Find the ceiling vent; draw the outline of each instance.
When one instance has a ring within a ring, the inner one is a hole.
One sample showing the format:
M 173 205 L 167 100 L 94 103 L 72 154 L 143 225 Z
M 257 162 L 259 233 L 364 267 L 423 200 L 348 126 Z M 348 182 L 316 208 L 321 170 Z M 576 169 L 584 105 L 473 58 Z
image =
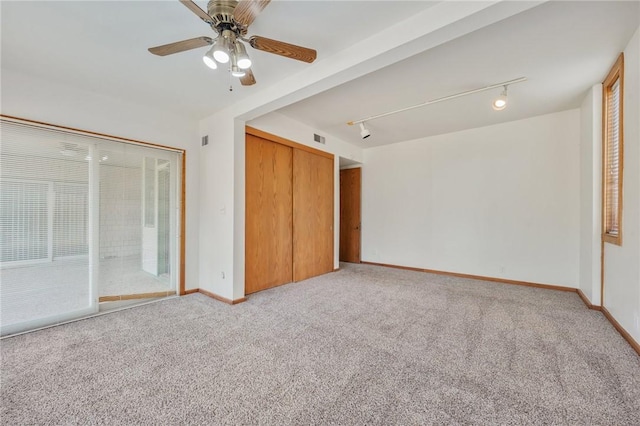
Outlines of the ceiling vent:
M 325 137 L 323 136 L 317 135 L 319 134 L 314 134 L 314 141 L 323 144 L 325 144 Z

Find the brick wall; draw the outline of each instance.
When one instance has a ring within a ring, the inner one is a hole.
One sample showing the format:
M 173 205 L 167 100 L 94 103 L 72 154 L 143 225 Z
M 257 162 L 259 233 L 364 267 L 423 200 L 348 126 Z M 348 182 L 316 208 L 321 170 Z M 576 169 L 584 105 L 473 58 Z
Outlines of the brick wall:
M 142 240 L 141 228 L 142 214 L 142 168 L 132 168 L 109 165 L 102 163 L 100 169 L 100 257 L 104 258 L 128 256 L 141 254 Z

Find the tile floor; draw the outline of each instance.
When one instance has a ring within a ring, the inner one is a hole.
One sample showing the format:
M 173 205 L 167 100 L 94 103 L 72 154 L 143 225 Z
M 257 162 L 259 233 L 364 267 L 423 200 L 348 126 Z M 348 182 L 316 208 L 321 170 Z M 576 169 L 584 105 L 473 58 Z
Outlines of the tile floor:
M 89 272 L 88 257 L 58 260 L 51 262 L 5 268 L 0 269 L 0 322 L 4 325 L 13 324 L 32 319 L 41 318 L 84 308 L 89 305 Z M 173 290 L 168 274 L 157 277 L 142 270 L 139 255 L 121 258 L 101 259 L 99 266 L 99 296 L 132 294 Z M 108 304 L 101 304 L 101 309 L 108 309 Z

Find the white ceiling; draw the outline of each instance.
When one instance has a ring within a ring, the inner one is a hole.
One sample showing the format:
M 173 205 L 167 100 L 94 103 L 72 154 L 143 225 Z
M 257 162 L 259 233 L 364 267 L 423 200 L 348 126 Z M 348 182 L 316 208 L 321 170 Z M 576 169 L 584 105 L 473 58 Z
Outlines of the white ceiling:
M 602 81 L 611 65 L 639 26 L 639 2 L 601 2 L 553 1 L 539 6 L 332 89 L 281 109 L 280 113 L 359 146 L 370 147 L 524 118 L 579 107 L 588 89 L 594 84 Z M 528 81 L 510 86 L 508 90 L 509 106 L 498 113 L 490 107 L 492 99 L 500 95 L 501 88 L 431 105 L 368 122 L 372 137 L 362 140 L 357 126 L 346 126 L 346 122 L 396 110 L 437 98 L 517 78 L 527 77 Z
M 590 85 L 600 81 L 639 24 L 639 1 L 573 2 L 549 2 L 347 83 L 283 108 L 279 112 L 324 132 L 362 147 L 373 146 L 517 119 L 577 107 Z M 311 65 L 250 49 L 258 84 L 245 88 L 235 82 L 233 92 L 228 92 L 230 79 L 222 69 L 211 71 L 202 63 L 203 48 L 166 57 L 156 57 L 146 50 L 150 47 L 213 33 L 211 29 L 176 0 L 159 1 L 126 1 L 16 2 L 0 1 L 1 33 L 1 64 L 4 68 L 141 104 L 158 106 L 195 118 L 203 118 L 294 75 L 304 73 Z M 318 62 L 440 2 L 434 1 L 293 1 L 273 0 L 251 26 L 250 33 L 318 49 Z M 346 122 L 423 102 L 427 100 L 526 75 L 529 81 L 509 87 L 510 106 L 498 114 L 488 106 L 500 90 L 465 97 L 377 120 L 367 124 L 373 135 L 363 143 L 357 128 L 346 126 Z M 206 10 L 206 0 L 196 4 Z
M 163 57 L 154 56 L 146 50 L 150 47 L 205 35 L 212 36 L 214 31 L 177 0 L 158 1 L 29 1 L 13 2 L 1 1 L 2 67 L 71 85 L 93 92 L 104 93 L 143 104 L 161 105 L 195 118 L 203 118 L 276 82 L 306 69 L 309 64 L 248 48 L 254 63 L 253 69 L 258 84 L 245 88 L 220 68 L 214 71 L 207 68 L 201 60 L 206 47 Z M 316 49 L 320 61 L 354 42 L 368 37 L 391 23 L 404 19 L 437 3 L 422 1 L 291 1 L 273 0 L 250 27 L 250 33 Z M 197 4 L 205 11 L 207 1 L 197 0 Z M 228 91 L 233 80 L 233 92 Z

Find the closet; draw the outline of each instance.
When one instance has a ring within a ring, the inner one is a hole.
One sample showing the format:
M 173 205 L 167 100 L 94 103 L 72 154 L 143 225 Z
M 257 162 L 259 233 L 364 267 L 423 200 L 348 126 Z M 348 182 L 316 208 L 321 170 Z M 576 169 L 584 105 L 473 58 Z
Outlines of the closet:
M 248 127 L 246 131 L 246 173 L 245 264 L 245 295 L 294 281 L 298 281 L 333 271 L 333 258 L 334 236 L 333 228 L 334 212 L 334 162 L 333 155 Z

